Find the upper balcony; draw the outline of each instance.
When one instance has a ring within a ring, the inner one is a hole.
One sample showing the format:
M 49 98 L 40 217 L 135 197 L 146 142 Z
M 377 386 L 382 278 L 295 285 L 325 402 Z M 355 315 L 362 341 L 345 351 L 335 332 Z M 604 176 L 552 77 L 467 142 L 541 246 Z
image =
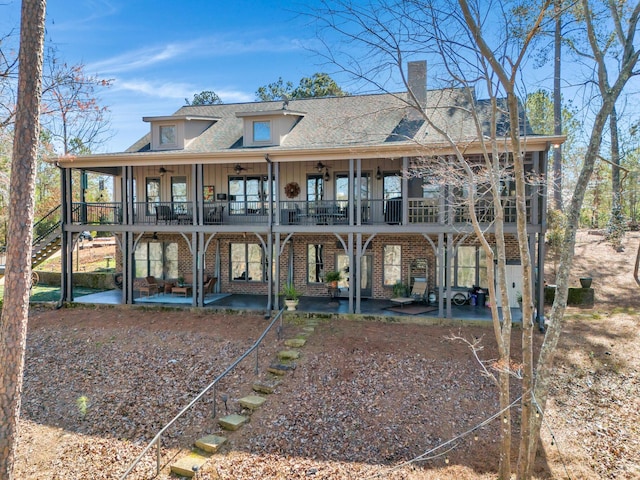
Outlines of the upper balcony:
M 280 202 L 252 201 L 226 201 L 204 202 L 201 207 L 193 202 L 135 202 L 132 207 L 133 218 L 124 223 L 123 206 L 120 202 L 77 202 L 73 204 L 72 223 L 79 225 L 133 225 L 148 226 L 161 225 L 190 226 L 231 225 L 240 227 L 267 226 L 271 217 L 272 224 L 290 227 L 321 225 L 365 226 L 376 225 L 462 225 L 471 223 L 468 206 L 460 204 L 449 207 L 436 199 L 408 198 L 406 202 L 399 198 L 385 200 L 381 199 L 360 200 L 358 209 L 358 202 L 338 201 L 334 200 L 312 201 L 289 200 Z M 494 207 L 491 202 L 478 202 L 475 207 L 476 216 L 481 224 L 489 226 L 495 219 Z M 514 224 L 516 220 L 516 205 L 514 197 L 503 197 L 504 218 L 505 224 Z M 532 222 L 531 198 L 527 198 L 527 224 Z

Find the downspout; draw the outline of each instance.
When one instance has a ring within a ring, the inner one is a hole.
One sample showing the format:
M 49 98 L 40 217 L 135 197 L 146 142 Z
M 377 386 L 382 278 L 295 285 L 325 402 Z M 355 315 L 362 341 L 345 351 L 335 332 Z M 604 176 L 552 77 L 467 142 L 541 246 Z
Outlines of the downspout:
M 267 254 L 268 262 L 267 276 L 268 284 L 268 294 L 265 318 L 270 318 L 273 307 L 273 224 L 274 212 L 273 189 L 273 165 L 267 153 L 264 157 L 267 163 L 268 171 L 268 186 L 267 193 L 269 205 L 268 228 Z M 279 205 L 276 206 L 276 211 L 279 211 Z

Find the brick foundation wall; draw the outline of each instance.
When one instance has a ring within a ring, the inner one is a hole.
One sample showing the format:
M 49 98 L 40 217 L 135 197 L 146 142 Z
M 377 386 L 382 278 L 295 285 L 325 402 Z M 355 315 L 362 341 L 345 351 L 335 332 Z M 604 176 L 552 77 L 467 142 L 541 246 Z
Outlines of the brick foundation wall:
M 385 245 L 401 245 L 401 278 L 403 283 L 408 283 L 412 260 L 417 259 L 426 259 L 427 267 L 427 285 L 430 290 L 436 285 L 436 255 L 432 247 L 422 235 L 381 235 L 377 236 L 369 243 L 366 254 L 371 255 L 373 267 L 371 288 L 373 298 L 379 299 L 390 298 L 393 294 L 393 286 L 383 286 L 383 254 Z M 296 234 L 288 241 L 293 242 L 294 285 L 305 296 L 329 296 L 325 283 L 307 283 L 307 245 L 312 244 L 322 244 L 324 248 L 324 271 L 336 270 L 336 255 L 345 253 L 335 235 Z M 219 281 L 222 292 L 267 295 L 267 283 L 263 281 L 235 281 L 230 278 L 230 243 L 259 243 L 254 235 L 233 234 L 235 235 L 218 235 L 210 243 L 205 256 L 205 274 L 214 275 L 215 264 L 216 242 L 220 245 L 220 270 Z M 193 258 L 186 242 L 182 236 L 161 234 L 160 239 L 165 242 L 176 242 L 178 246 L 178 267 L 181 276 L 192 274 Z M 282 287 L 287 281 L 289 259 L 291 249 L 288 243 L 282 250 L 282 254 L 275 260 L 280 262 L 280 274 L 279 283 Z M 517 239 L 513 236 L 506 236 L 507 260 L 519 260 Z M 460 245 L 479 246 L 479 242 L 475 236 L 470 236 L 462 241 Z M 121 256 L 118 256 L 117 265 L 122 268 Z M 432 236 L 432 240 L 437 246 L 437 236 Z M 454 241 L 457 244 L 461 236 Z M 489 241 L 494 241 L 490 234 Z M 363 237 L 363 243 L 367 240 Z

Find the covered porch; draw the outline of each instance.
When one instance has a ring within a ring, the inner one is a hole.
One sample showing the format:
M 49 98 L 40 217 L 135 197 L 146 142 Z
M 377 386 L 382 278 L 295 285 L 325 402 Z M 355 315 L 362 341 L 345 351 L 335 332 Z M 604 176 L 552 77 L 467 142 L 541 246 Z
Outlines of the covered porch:
M 398 306 L 387 300 L 368 299 L 361 302 L 361 314 L 349 314 L 348 298 L 340 298 L 330 301 L 325 297 L 302 296 L 295 312 L 300 314 L 343 315 L 366 318 L 377 317 L 396 317 L 403 318 L 407 321 L 444 322 L 448 323 L 467 322 L 491 322 L 491 312 L 489 308 L 469 305 L 451 306 L 452 318 L 448 319 L 439 316 L 438 307 L 419 303 L 405 306 Z M 238 311 L 266 312 L 267 306 L 267 295 L 221 293 L 223 294 L 208 294 L 205 299 L 205 308 Z M 192 298 L 160 293 L 156 295 L 136 299 L 135 304 L 149 306 L 192 307 Z M 122 290 L 111 290 L 78 297 L 74 299 L 76 303 L 122 305 Z M 522 314 L 519 308 L 511 308 L 511 313 L 514 323 L 522 323 Z

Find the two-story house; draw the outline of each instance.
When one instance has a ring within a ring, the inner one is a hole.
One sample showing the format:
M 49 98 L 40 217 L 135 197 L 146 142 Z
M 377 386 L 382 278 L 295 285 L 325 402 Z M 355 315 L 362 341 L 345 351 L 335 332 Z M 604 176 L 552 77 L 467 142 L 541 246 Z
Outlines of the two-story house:
M 323 275 L 336 269 L 342 273 L 341 294 L 349 303 L 349 311 L 359 314 L 362 298 L 391 298 L 397 281 L 409 284 L 422 277 L 440 299 L 451 298 L 452 289 L 486 285 L 486 264 L 463 205 L 454 206 L 446 202 L 446 186 L 435 186 L 426 179 L 406 174 L 421 157 L 445 154 L 452 149 L 409 104 L 406 93 L 361 95 L 281 101 L 181 107 L 174 115 L 142 118 L 150 127 L 149 133 L 124 152 L 57 159 L 63 178 L 63 299 L 72 300 L 71 254 L 76 237 L 84 230 L 110 231 L 117 237 L 118 265 L 122 272 L 122 303 L 136 303 L 136 282 L 148 276 L 169 281 L 188 274 L 193 287 L 180 292 L 192 296 L 194 306 L 205 305 L 205 277 L 217 277 L 216 292 L 264 294 L 267 308 L 278 306 L 277 292 L 290 281 L 307 296 L 329 296 Z M 466 111 L 468 99 L 459 89 L 426 90 L 426 63 L 416 62 L 409 65 L 410 88 L 434 123 L 464 144 L 469 156 L 481 154 L 475 123 Z M 538 272 L 543 272 L 543 246 L 546 202 L 544 188 L 531 188 L 527 196 L 528 230 Z M 114 176 L 115 202 L 77 202 L 79 185 L 73 181 L 75 169 Z M 527 171 L 544 176 L 549 148 L 562 139 L 527 134 Z M 514 193 L 508 184 L 504 193 L 509 263 L 517 263 Z M 514 264 L 513 298 L 501 303 L 514 306 L 519 268 Z M 451 315 L 446 303 L 440 300 L 440 315 Z M 484 212 L 483 220 L 491 232 L 491 217 Z

